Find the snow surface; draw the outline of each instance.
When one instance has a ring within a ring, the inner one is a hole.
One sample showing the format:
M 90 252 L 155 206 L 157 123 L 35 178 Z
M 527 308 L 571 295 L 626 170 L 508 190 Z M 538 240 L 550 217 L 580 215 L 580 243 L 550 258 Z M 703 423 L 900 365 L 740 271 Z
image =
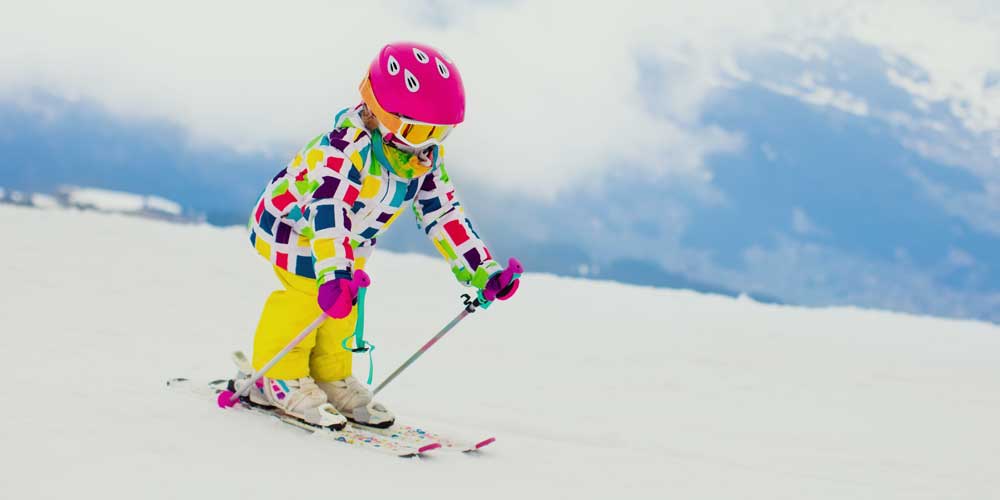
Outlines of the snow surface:
M 181 205 L 168 199 L 156 196 L 147 196 L 145 199 L 145 207 L 148 209 L 165 213 L 177 216 L 181 215 L 182 211 Z
M 182 211 L 181 206 L 175 202 L 158 196 L 146 196 L 123 192 L 94 188 L 80 188 L 74 187 L 67 189 L 67 200 L 71 205 L 82 206 L 90 206 L 102 211 L 132 213 L 147 210 L 154 210 L 173 215 L 180 215 Z
M 0 347 L 6 375 L 0 391 L 5 411 L 0 412 L 0 498 L 494 498 L 849 499 L 993 499 L 1000 486 L 1000 326 L 845 308 L 813 309 L 760 304 L 747 300 L 528 273 L 516 299 L 471 316 L 380 395 L 403 419 L 458 432 L 489 430 L 499 438 L 494 447 L 477 457 L 443 455 L 408 461 L 339 445 L 250 414 L 217 409 L 212 403 L 164 385 L 170 377 L 214 378 L 233 373 L 227 355 L 235 348 L 248 349 L 261 304 L 276 284 L 266 264 L 251 251 L 243 230 L 183 225 L 90 212 L 34 210 L 2 206 L 3 233 L 31 244 L 0 244 Z M 458 312 L 458 287 L 441 261 L 380 251 L 369 265 L 374 284 L 369 296 L 368 335 L 376 344 L 377 382 Z M 356 370 L 363 375 L 367 363 L 359 357 Z
M 27 195 L 19 191 L 10 191 L 7 198 L 12 202 L 17 203 L 23 203 L 29 200 Z
M 32 206 L 36 208 L 48 209 L 59 208 L 61 205 L 58 199 L 50 195 L 39 193 L 32 193 L 30 196 Z

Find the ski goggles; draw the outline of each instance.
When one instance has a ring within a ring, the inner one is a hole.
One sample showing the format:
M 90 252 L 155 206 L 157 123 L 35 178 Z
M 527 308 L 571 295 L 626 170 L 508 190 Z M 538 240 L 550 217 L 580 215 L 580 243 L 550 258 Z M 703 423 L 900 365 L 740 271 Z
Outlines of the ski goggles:
M 360 87 L 362 97 L 369 110 L 374 114 L 387 141 L 399 141 L 416 149 L 420 149 L 432 145 L 441 145 L 444 139 L 449 135 L 456 125 L 448 125 L 432 124 L 398 116 L 385 110 L 378 102 L 371 87 L 370 79 L 366 76 Z

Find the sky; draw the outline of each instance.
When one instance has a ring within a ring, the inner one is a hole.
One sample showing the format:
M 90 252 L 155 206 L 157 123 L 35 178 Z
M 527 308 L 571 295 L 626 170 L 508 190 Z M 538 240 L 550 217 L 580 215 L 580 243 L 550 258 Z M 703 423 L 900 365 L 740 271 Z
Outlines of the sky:
M 413 39 L 441 47 L 460 67 L 468 94 L 467 120 L 448 140 L 450 169 L 489 242 L 510 255 L 529 248 L 547 258 L 542 265 L 599 275 L 619 259 L 638 259 L 697 280 L 810 305 L 847 304 L 1000 321 L 1000 31 L 1000 15 L 985 2 L 800 2 L 770 0 L 742 2 L 638 2 L 586 5 L 580 2 L 452 1 L 336 3 L 192 2 L 31 2 L 6 9 L 0 27 L 0 148 L 7 160 L 0 185 L 33 187 L 75 182 L 170 196 L 205 211 L 238 214 L 294 149 L 328 127 L 335 111 L 358 102 L 357 85 L 373 54 L 388 40 Z M 417 245 L 409 234 L 396 243 L 407 248 Z

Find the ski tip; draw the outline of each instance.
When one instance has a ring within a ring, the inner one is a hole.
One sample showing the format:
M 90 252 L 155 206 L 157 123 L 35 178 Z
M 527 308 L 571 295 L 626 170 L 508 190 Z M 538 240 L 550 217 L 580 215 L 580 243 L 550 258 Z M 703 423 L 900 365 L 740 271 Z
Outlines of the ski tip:
M 490 437 L 486 439 L 475 444 L 475 449 L 477 450 L 489 445 L 495 442 L 497 438 L 493 437 Z
M 436 443 L 431 443 L 420 447 L 417 451 L 422 454 L 423 453 L 437 449 L 441 448 L 443 446 L 439 443 L 434 442 Z
M 443 446 L 439 443 L 434 442 L 417 448 L 413 451 L 398 455 L 403 458 L 415 458 L 425 456 L 426 452 L 438 449 Z
M 219 392 L 218 396 L 216 401 L 219 407 L 224 409 L 234 407 L 238 399 L 234 397 L 235 395 L 234 393 L 228 390 L 224 390 Z

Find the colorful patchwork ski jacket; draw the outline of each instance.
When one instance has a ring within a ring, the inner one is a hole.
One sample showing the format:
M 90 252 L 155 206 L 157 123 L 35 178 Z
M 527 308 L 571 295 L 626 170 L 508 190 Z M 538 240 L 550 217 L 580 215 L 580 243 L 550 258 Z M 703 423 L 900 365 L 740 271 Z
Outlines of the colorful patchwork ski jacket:
M 351 278 L 354 268 L 360 269 L 371 254 L 377 238 L 407 208 L 412 207 L 418 224 L 449 263 L 456 278 L 464 284 L 482 289 L 491 275 L 501 270 L 466 216 L 444 167 L 442 147 L 435 147 L 427 162 L 421 163 L 393 148 L 384 147 L 380 134 L 371 135 L 363 126 L 358 107 L 338 113 L 333 131 L 314 138 L 269 182 L 253 210 L 249 224 L 251 243 L 260 254 L 279 267 L 300 276 L 317 279 L 319 285 L 340 277 Z

